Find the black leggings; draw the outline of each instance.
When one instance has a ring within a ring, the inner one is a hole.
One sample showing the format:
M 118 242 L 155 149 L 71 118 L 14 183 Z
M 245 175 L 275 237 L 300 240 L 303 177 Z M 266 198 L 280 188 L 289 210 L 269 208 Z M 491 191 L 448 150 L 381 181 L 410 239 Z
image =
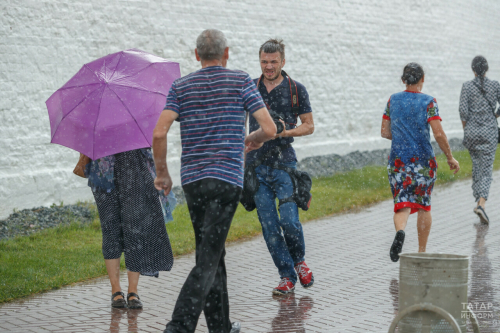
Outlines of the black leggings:
M 226 269 L 224 260 L 225 252 L 225 243 L 230 226 L 239 201 L 241 188 L 223 181 L 211 178 L 207 178 L 183 186 L 195 234 L 196 246 L 196 264 L 188 276 L 182 288 L 176 303 L 171 320 L 166 326 L 175 332 L 190 333 L 195 331 L 200 313 L 204 311 L 210 333 L 228 333 L 231 329 L 231 323 L 229 317 L 229 303 L 227 289 Z

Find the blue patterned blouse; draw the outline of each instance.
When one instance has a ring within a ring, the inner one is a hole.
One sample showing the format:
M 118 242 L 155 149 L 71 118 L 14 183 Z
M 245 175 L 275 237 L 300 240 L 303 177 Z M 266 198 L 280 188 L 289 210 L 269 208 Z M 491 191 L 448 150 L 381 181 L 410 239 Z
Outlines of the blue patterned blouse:
M 415 163 L 414 160 L 420 161 L 420 163 L 434 158 L 434 153 L 431 145 L 430 136 L 430 127 L 429 122 L 433 120 L 441 120 L 436 99 L 426 94 L 408 91 L 404 91 L 392 95 L 389 100 L 383 116 L 383 118 L 391 121 L 392 142 L 390 158 L 391 163 L 398 159 L 405 163 Z

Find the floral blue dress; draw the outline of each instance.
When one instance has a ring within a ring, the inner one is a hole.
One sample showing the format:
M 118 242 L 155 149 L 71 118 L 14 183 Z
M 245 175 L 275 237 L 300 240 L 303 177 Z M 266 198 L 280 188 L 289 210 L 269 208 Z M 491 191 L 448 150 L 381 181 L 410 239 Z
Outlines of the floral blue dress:
M 114 189 L 114 168 L 115 158 L 113 154 L 96 160 L 92 160 L 91 163 L 87 164 L 85 171 L 85 175 L 88 179 L 88 184 L 94 191 L 99 190 L 109 192 Z M 159 199 L 162 205 L 163 215 L 166 223 L 172 221 L 173 219 L 172 213 L 177 203 L 175 196 L 172 191 L 166 197 L 163 191 L 159 191 Z M 156 178 L 156 173 L 153 156 L 150 148 L 144 148 L 139 151 L 145 156 L 148 169 L 153 178 Z
M 387 103 L 383 118 L 391 121 L 392 144 L 387 168 L 389 181 L 394 199 L 394 212 L 407 207 L 411 208 L 412 214 L 421 209 L 431 211 L 431 195 L 436 177 L 437 165 L 433 149 L 430 142 L 430 127 L 429 122 L 433 120 L 441 120 L 436 99 L 426 94 L 406 91 L 392 95 Z

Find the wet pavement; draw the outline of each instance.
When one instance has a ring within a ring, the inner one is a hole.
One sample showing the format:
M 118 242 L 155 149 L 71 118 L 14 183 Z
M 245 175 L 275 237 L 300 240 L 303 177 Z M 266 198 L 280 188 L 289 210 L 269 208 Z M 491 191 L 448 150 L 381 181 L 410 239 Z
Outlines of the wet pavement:
M 392 201 L 386 201 L 357 212 L 338 215 L 306 223 L 304 227 L 306 242 L 306 261 L 315 274 L 315 285 L 307 290 L 298 285 L 295 293 L 285 297 L 273 297 L 271 291 L 280 281 L 262 237 L 228 246 L 226 258 L 232 320 L 242 322 L 242 332 L 333 332 L 386 332 L 397 312 L 399 264 L 390 262 L 389 250 L 394 234 L 392 219 Z M 181 286 L 194 263 L 193 254 L 176 258 L 172 272 L 161 273 L 159 279 L 141 277 L 138 290 L 145 306 L 143 311 L 110 309 L 110 287 L 107 278 L 102 278 L 0 306 L 0 332 L 162 332 L 171 313 Z M 487 208 L 491 223 L 489 227 L 479 224 L 479 220 L 472 212 L 474 205 L 469 180 L 437 188 L 433 194 L 433 224 L 427 251 L 470 255 L 469 278 L 469 300 L 479 318 L 482 333 L 500 332 L 500 188 L 497 181 L 493 183 Z M 417 251 L 416 214 L 411 216 L 406 231 L 406 240 L 403 252 Z M 196 332 L 208 332 L 202 315 Z M 122 274 L 122 288 L 127 286 L 126 275 Z M 500 172 L 495 172 L 494 179 L 500 179 Z

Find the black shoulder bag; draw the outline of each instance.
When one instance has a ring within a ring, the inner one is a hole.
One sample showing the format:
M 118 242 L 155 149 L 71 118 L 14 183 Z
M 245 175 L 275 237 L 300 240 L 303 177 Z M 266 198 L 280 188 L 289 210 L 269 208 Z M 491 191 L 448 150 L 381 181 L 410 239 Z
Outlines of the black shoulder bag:
M 253 211 L 256 207 L 254 199 L 254 196 L 257 192 L 260 186 L 260 183 L 257 176 L 255 169 L 266 159 L 275 153 L 276 149 L 271 149 L 261 158 L 256 160 L 251 164 L 245 165 L 244 174 L 243 189 L 241 193 L 240 202 L 244 207 L 248 211 Z
M 279 201 L 280 206 L 285 203 L 290 202 L 295 202 L 298 207 L 305 211 L 309 209 L 312 198 L 311 190 L 312 186 L 312 180 L 307 172 L 301 171 L 291 168 L 285 167 L 281 168 L 277 168 L 286 171 L 289 175 L 292 181 L 294 190 L 292 196 Z
M 312 198 L 311 192 L 312 184 L 312 180 L 310 176 L 307 172 L 301 171 L 288 167 L 274 167 L 275 169 L 279 169 L 287 172 L 291 179 L 293 186 L 293 192 L 291 196 L 285 199 L 279 200 L 279 205 L 289 202 L 295 202 L 299 208 L 305 211 L 309 209 Z M 241 194 L 240 201 L 247 211 L 253 211 L 256 207 L 254 197 L 258 190 L 260 185 L 255 169 L 266 159 L 276 153 L 280 154 L 282 147 L 278 146 L 270 150 L 261 158 L 255 160 L 255 162 L 249 165 L 245 166 L 244 175 L 244 183 L 243 190 Z
M 497 123 L 497 128 L 498 126 L 498 122 L 495 111 L 496 111 L 496 105 L 492 105 L 492 104 L 486 97 L 486 90 L 483 94 L 481 91 L 480 87 L 475 83 L 473 84 L 478 88 L 481 93 L 482 97 L 483 96 L 490 106 L 491 109 L 492 107 L 493 114 Z M 500 128 L 498 128 L 498 143 L 500 143 Z

